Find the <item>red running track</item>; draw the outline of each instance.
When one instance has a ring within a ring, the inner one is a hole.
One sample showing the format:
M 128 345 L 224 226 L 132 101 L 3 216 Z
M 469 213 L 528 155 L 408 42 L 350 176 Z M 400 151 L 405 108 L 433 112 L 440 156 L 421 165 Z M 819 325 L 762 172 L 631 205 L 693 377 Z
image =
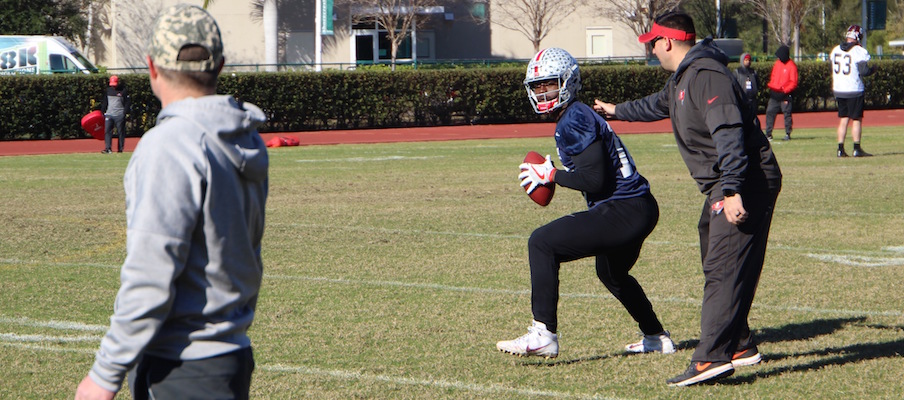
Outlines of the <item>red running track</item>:
M 301 145 L 322 145 L 457 140 L 542 137 L 553 136 L 554 123 L 534 123 L 532 124 L 507 124 L 425 127 L 321 131 L 261 134 L 265 141 L 275 136 L 292 136 L 299 139 Z M 10 141 L 0 142 L 0 156 L 100 152 L 103 148 L 103 142 L 93 139 L 69 139 L 65 140 Z M 831 129 L 833 138 L 838 122 L 837 112 L 797 113 L 793 115 L 795 128 L 822 128 Z M 670 119 L 654 122 L 637 122 L 609 121 L 617 134 L 656 133 L 671 132 Z M 904 126 L 904 108 L 894 110 L 866 110 L 863 121 L 864 127 L 887 126 Z M 126 138 L 125 152 L 133 151 L 138 142 L 139 138 Z M 779 138 L 784 128 L 783 119 L 779 114 L 774 131 L 779 132 Z M 764 123 L 764 116 L 760 115 L 760 120 Z

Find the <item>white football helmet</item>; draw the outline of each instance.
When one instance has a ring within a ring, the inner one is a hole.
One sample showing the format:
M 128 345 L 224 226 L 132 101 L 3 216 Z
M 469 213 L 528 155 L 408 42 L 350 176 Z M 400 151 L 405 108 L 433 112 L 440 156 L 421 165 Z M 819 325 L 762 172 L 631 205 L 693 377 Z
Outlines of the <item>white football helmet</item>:
M 523 82 L 533 107 L 538 114 L 547 113 L 563 106 L 576 99 L 577 94 L 581 87 L 580 71 L 576 61 L 568 52 L 560 48 L 549 48 L 540 51 L 532 58 L 528 65 L 525 78 Z M 559 90 L 555 91 L 550 91 L 543 93 L 534 93 L 530 85 L 535 82 L 545 81 L 557 78 Z
M 854 39 L 858 41 L 858 42 L 862 42 L 863 37 L 862 28 L 858 25 L 851 25 L 847 30 L 845 36 L 847 38 Z

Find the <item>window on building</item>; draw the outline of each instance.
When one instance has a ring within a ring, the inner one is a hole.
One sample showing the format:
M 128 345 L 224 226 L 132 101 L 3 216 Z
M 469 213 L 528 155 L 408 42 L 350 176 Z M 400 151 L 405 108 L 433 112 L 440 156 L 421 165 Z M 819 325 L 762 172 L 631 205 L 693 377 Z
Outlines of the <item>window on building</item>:
M 470 12 L 471 16 L 478 21 L 482 23 L 486 21 L 487 17 L 487 4 L 484 2 L 475 2 L 471 7 Z
M 355 52 L 357 61 L 362 62 L 378 62 L 391 60 L 391 44 L 384 30 L 369 29 L 367 30 L 354 30 L 356 47 Z M 417 31 L 417 58 L 420 60 L 433 60 L 435 57 L 435 34 L 431 31 Z M 410 34 L 400 43 L 395 59 L 404 61 L 412 59 L 412 38 Z
M 359 35 L 355 37 L 356 49 L 356 61 L 370 62 L 374 62 L 374 56 L 373 35 Z

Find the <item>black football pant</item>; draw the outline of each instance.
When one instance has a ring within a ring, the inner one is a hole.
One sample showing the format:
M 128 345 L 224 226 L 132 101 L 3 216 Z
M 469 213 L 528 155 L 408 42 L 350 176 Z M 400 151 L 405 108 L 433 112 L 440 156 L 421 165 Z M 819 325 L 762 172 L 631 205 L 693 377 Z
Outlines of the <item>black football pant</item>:
M 559 269 L 561 263 L 596 255 L 597 276 L 607 288 L 624 306 L 646 335 L 662 332 L 663 328 L 640 284 L 628 273 L 635 263 L 645 238 L 652 232 L 658 221 L 659 213 L 658 205 L 652 194 L 636 198 L 611 201 L 597 205 L 589 210 L 564 216 L 536 229 L 528 241 L 532 292 L 532 310 L 534 319 L 544 323 L 550 331 L 557 332 L 557 304 L 559 296 Z
M 124 147 L 125 133 L 125 116 L 105 116 L 106 120 L 105 129 L 105 150 L 111 150 L 114 124 L 118 135 L 118 152 L 122 152 Z
M 710 202 L 721 200 L 721 197 L 705 201 L 698 226 L 703 270 L 705 280 L 701 318 L 701 336 L 691 361 L 707 362 L 730 361 L 735 351 L 743 350 L 755 345 L 748 324 L 748 316 L 763 266 L 768 236 L 778 192 L 770 193 L 742 193 L 743 206 L 748 213 L 747 221 L 739 225 L 730 224 L 722 213 L 713 213 Z
M 787 135 L 791 135 L 793 126 L 792 105 L 792 99 L 790 95 L 786 95 L 778 99 L 776 96 L 771 96 L 767 104 L 765 120 L 766 122 L 766 135 L 771 138 L 776 116 L 780 110 L 783 114 L 785 131 Z
M 129 382 L 133 398 L 137 400 L 184 399 L 249 399 L 251 377 L 254 367 L 253 352 L 249 346 L 223 355 L 197 360 L 171 360 L 145 354 L 129 373 Z

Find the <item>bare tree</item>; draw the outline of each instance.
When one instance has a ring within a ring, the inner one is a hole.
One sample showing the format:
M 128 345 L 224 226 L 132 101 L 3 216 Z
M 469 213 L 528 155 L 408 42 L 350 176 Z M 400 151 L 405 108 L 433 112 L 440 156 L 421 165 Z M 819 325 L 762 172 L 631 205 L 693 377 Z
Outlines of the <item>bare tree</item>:
M 427 22 L 425 17 L 418 20 L 417 15 L 429 11 L 429 8 L 437 6 L 437 0 L 336 0 L 335 4 L 349 6 L 353 24 L 374 23 L 378 28 L 385 29 L 385 35 L 390 44 L 390 58 L 392 71 L 395 68 L 399 47 L 413 30 L 417 30 L 419 26 Z
M 638 36 L 650 31 L 655 20 L 658 16 L 676 10 L 679 6 L 682 0 L 594 0 L 591 4 L 593 8 L 600 10 L 601 15 L 613 21 L 622 23 L 631 28 L 634 33 Z M 646 51 L 648 56 L 652 55 L 650 46 L 646 44 Z
M 542 40 L 566 18 L 577 10 L 581 6 L 587 4 L 587 0 L 489 0 L 491 18 L 479 22 L 484 22 L 488 21 L 503 28 L 519 32 L 532 42 L 535 52 L 539 51 Z
M 154 18 L 147 18 L 148 15 L 155 16 L 161 14 L 165 8 L 159 2 L 148 0 L 132 0 L 128 6 L 121 5 L 117 2 L 111 2 L 110 14 L 108 18 L 110 23 L 111 37 L 115 35 L 114 43 L 119 65 L 128 68 L 142 68 L 146 66 L 145 57 L 147 53 L 146 38 L 152 37 Z
M 754 11 L 757 15 L 765 20 L 775 38 L 781 43 L 787 45 L 791 45 L 793 40 L 796 49 L 799 45 L 799 30 L 805 18 L 809 13 L 823 5 L 822 0 L 741 0 L 741 2 L 754 6 Z

